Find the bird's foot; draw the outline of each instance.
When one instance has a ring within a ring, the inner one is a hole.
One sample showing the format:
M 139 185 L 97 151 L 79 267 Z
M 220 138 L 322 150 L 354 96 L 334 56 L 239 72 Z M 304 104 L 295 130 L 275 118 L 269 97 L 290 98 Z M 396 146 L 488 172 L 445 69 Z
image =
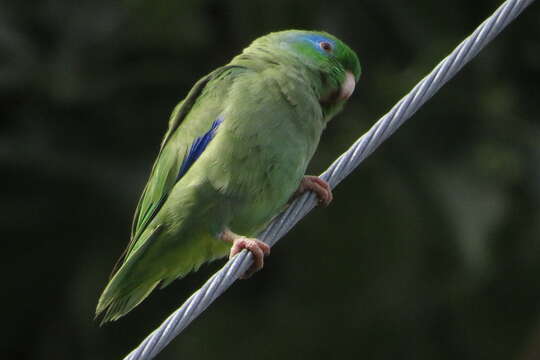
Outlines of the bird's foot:
M 323 206 L 328 206 L 333 199 L 332 189 L 328 183 L 322 179 L 317 176 L 307 175 L 303 177 L 297 190 L 293 196 L 293 199 L 301 195 L 307 191 L 313 191 L 317 197 L 319 201 L 319 203 L 325 205 Z
M 246 279 L 252 276 L 256 272 L 262 269 L 264 265 L 264 257 L 270 255 L 270 246 L 267 244 L 255 238 L 248 238 L 234 233 L 227 229 L 221 235 L 221 239 L 225 241 L 232 242 L 229 258 L 231 258 L 244 249 L 246 249 L 252 253 L 254 261 L 250 268 L 239 278 Z

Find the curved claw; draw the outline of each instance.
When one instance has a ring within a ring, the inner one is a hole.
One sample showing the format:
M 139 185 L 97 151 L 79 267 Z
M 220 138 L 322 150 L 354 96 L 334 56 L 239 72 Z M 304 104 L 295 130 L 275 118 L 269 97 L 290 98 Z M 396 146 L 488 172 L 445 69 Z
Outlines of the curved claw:
M 246 249 L 251 252 L 254 258 L 252 266 L 239 278 L 246 279 L 252 276 L 256 272 L 262 269 L 264 265 L 264 257 L 270 255 L 270 246 L 267 244 L 255 238 L 248 238 L 234 233 L 227 229 L 221 234 L 220 238 L 225 241 L 232 242 L 229 258 L 233 257 L 244 249 Z
M 307 191 L 313 191 L 318 198 L 319 202 L 325 206 L 328 206 L 333 199 L 332 189 L 328 183 L 322 179 L 317 176 L 306 175 L 303 178 L 298 188 L 293 197 L 297 197 L 301 195 Z
M 256 272 L 260 270 L 264 267 L 264 257 L 270 255 L 270 246 L 263 242 L 257 239 L 253 238 L 240 237 L 234 240 L 231 249 L 230 253 L 230 257 L 232 257 L 244 249 L 249 250 L 253 255 L 254 261 L 250 268 L 239 278 L 246 279 L 252 276 Z

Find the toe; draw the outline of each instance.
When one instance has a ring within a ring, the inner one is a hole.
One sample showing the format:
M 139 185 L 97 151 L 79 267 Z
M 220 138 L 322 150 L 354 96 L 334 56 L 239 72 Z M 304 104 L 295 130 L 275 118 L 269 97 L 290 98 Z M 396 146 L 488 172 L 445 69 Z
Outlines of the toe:
M 270 255 L 271 249 L 269 245 L 261 241 L 257 240 L 257 244 L 260 249 L 261 249 L 265 256 L 266 256 Z
M 234 241 L 231 247 L 230 253 L 229 257 L 231 258 L 240 252 L 245 248 L 244 238 L 241 238 L 236 241 Z
M 318 185 L 320 187 L 318 187 L 316 192 L 319 199 L 319 202 L 323 204 L 324 206 L 328 206 L 332 200 L 333 196 L 332 197 L 332 192 L 325 188 Z
M 253 256 L 253 263 L 251 267 L 241 277 L 242 279 L 246 279 L 253 275 L 256 272 L 260 270 L 264 267 L 264 257 L 270 254 L 270 246 L 259 240 L 241 237 L 234 241 L 230 253 L 230 257 L 232 257 L 244 249 L 245 249 L 251 252 Z
M 299 191 L 303 192 L 307 190 L 310 190 L 314 192 L 318 198 L 319 202 L 323 204 L 324 206 L 328 206 L 333 199 L 333 196 L 331 186 L 325 181 L 317 176 L 308 175 L 304 177 L 300 186 Z
M 311 190 L 316 194 L 320 202 L 324 204 L 326 207 L 332 200 L 333 196 L 328 184 L 324 182 L 322 183 L 318 181 L 313 181 L 312 184 Z
M 254 271 L 252 272 L 255 272 L 263 268 L 264 264 L 264 253 L 262 249 L 258 245 L 255 241 L 249 239 L 246 245 L 246 248 L 253 254 L 254 262 L 252 267 Z
M 324 180 L 317 176 L 310 176 L 310 180 L 320 185 L 328 190 L 331 190 L 330 185 Z

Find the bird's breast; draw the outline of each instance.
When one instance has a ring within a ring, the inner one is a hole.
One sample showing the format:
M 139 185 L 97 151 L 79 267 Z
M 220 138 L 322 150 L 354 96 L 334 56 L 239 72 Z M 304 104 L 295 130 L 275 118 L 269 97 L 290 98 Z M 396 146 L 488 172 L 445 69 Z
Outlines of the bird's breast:
M 291 84 L 286 98 L 274 78 L 265 78 L 245 84 L 241 82 L 232 90 L 231 104 L 223 114 L 223 121 L 212 144 L 213 148 L 214 163 L 209 178 L 216 190 L 230 200 L 233 221 L 235 225 L 246 229 L 232 229 L 240 233 L 265 223 L 282 209 L 295 191 L 317 146 L 323 129 L 322 114 L 317 99 L 306 96 L 307 89 L 303 88 L 301 84 Z

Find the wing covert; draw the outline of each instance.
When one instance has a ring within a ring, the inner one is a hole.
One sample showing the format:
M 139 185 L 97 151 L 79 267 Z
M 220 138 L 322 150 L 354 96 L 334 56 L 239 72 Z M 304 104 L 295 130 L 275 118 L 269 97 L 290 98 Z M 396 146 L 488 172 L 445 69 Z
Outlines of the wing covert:
M 147 226 L 159 211 L 176 182 L 185 174 L 207 145 L 223 119 L 219 117 L 222 107 L 222 103 L 216 103 L 216 98 L 223 102 L 223 97 L 228 91 L 236 75 L 247 68 L 231 65 L 219 68 L 198 81 L 189 92 L 185 99 L 176 106 L 170 118 L 167 132 L 161 144 L 157 158 L 152 168 L 150 176 L 141 196 L 135 212 L 131 230 L 131 238 L 127 247 L 114 267 L 111 277 L 138 246 L 136 245 Z M 208 108 L 208 116 L 191 117 L 190 112 L 196 107 L 204 107 L 206 103 L 210 104 Z M 218 92 L 217 96 L 211 92 Z

